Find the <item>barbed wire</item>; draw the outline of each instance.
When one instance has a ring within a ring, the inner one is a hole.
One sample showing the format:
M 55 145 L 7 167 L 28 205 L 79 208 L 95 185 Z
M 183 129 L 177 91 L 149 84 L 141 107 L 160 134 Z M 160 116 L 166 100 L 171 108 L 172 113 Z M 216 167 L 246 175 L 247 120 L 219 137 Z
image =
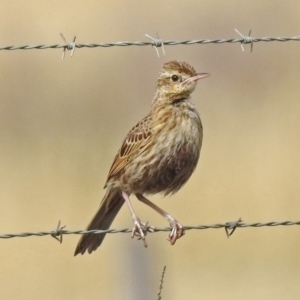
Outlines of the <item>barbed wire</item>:
M 119 229 L 97 230 L 64 230 L 65 226 L 60 227 L 60 222 L 56 230 L 48 231 L 29 232 L 25 232 L 13 234 L 1 234 L 0 239 L 8 239 L 17 237 L 44 236 L 50 235 L 54 237 L 58 237 L 62 238 L 63 235 L 69 235 L 73 234 L 77 235 L 88 234 L 88 233 L 93 234 L 108 233 L 106 234 L 121 233 L 129 233 L 133 231 L 127 228 L 125 229 Z M 229 230 L 232 230 L 232 232 L 227 234 L 227 237 L 231 235 L 235 229 L 240 228 L 254 227 L 255 228 L 267 227 L 288 226 L 300 225 L 300 221 L 286 221 L 280 222 L 274 221 L 263 223 L 259 222 L 253 223 L 243 223 L 240 219 L 234 222 L 220 223 L 209 225 L 187 226 L 183 226 L 184 230 L 197 230 L 214 229 L 218 229 L 225 228 L 226 232 Z M 156 228 L 147 231 L 151 233 L 156 232 L 162 232 L 171 231 L 171 228 L 167 227 L 163 228 Z
M 159 38 L 154 38 L 146 34 L 150 41 L 136 41 L 132 42 L 128 41 L 111 42 L 95 43 L 75 43 L 76 35 L 72 42 L 68 42 L 61 33 L 61 36 L 66 44 L 59 44 L 47 45 L 43 44 L 35 45 L 24 45 L 18 46 L 14 45 L 6 46 L 0 46 L 0 50 L 29 50 L 36 49 L 40 50 L 49 49 L 57 49 L 64 48 L 64 54 L 66 50 L 70 50 L 74 53 L 75 48 L 84 48 L 111 47 L 118 46 L 116 47 L 139 46 L 151 46 L 156 49 L 161 46 L 164 52 L 164 46 L 186 45 L 203 44 L 209 44 L 213 43 L 217 44 L 230 43 L 240 43 L 241 45 L 246 44 L 251 44 L 251 50 L 253 47 L 253 43 L 262 42 L 281 42 L 296 41 L 300 41 L 300 36 L 288 37 L 268 37 L 256 38 L 250 36 L 251 30 L 248 36 L 242 34 L 237 30 L 235 29 L 237 33 L 241 36 L 241 38 L 221 39 L 201 39 L 181 40 L 183 41 L 175 40 L 163 40 Z

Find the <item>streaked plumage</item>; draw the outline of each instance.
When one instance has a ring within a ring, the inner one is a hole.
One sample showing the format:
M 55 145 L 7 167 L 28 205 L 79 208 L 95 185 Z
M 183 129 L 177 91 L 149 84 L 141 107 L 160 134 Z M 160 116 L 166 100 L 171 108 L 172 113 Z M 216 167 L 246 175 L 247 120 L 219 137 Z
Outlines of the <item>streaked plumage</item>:
M 155 94 L 150 113 L 135 126 L 129 132 L 113 162 L 105 186 L 107 190 L 98 212 L 87 229 L 105 229 L 109 228 L 113 220 L 125 201 L 128 205 L 132 215 L 134 224 L 133 235 L 137 235 L 145 241 L 143 230 L 145 225 L 137 218 L 130 204 L 129 195 L 134 193 L 139 200 L 153 208 L 167 219 L 173 229 L 168 238 L 173 245 L 184 233 L 181 224 L 168 214 L 147 199 L 143 195 L 161 193 L 165 195 L 175 193 L 188 181 L 196 166 L 199 158 L 203 135 L 201 121 L 195 106 L 191 101 L 190 94 L 194 91 L 197 80 L 209 76 L 207 73 L 197 74 L 193 67 L 184 62 L 172 61 L 164 65 L 157 81 Z M 104 239 L 105 234 L 87 234 L 82 236 L 75 251 L 75 256 L 79 253 L 83 254 L 86 250 L 90 253 L 98 248 Z

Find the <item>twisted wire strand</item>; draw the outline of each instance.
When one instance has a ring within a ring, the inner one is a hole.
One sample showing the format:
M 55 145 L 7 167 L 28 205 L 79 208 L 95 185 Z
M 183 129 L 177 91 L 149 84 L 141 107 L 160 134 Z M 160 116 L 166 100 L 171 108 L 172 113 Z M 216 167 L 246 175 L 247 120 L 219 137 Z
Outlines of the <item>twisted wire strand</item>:
M 106 47 L 121 46 L 119 47 L 132 46 L 147 46 L 160 47 L 163 45 L 167 45 L 171 46 L 178 45 L 208 44 L 213 43 L 219 44 L 226 43 L 238 43 L 247 44 L 259 42 L 271 42 L 275 41 L 279 42 L 296 41 L 300 41 L 300 36 L 288 37 L 265 37 L 259 38 L 249 37 L 245 36 L 244 38 L 232 39 L 215 39 L 213 40 L 209 39 L 187 40 L 180 41 L 172 40 L 161 41 L 161 45 L 154 41 L 137 41 L 133 42 L 125 41 L 121 41 L 113 43 L 92 43 L 84 44 L 74 43 L 75 48 L 87 48 Z M 46 45 L 42 44 L 40 45 L 25 45 L 17 46 L 13 45 L 9 46 L 0 46 L 0 50 L 22 50 L 41 49 L 39 50 L 48 49 L 53 49 L 68 48 L 71 46 L 68 44 L 62 44 Z
M 58 236 L 74 234 L 77 235 L 91 233 L 93 234 L 106 233 L 110 234 L 115 233 L 129 233 L 133 231 L 127 228 L 125 229 L 120 229 L 98 230 L 74 230 L 70 231 L 68 230 L 60 229 L 49 231 L 27 232 L 18 233 L 14 234 L 4 234 L 0 235 L 0 239 L 8 239 L 16 237 L 44 236 L 49 235 L 54 236 Z M 300 225 L 300 221 L 285 221 L 281 222 L 271 221 L 272 222 L 260 223 L 262 222 L 251 223 L 233 222 L 212 224 L 212 225 L 185 226 L 183 228 L 186 230 L 200 230 L 211 229 L 230 228 L 228 229 L 237 228 L 243 228 L 252 227 L 257 228 L 266 227 L 287 226 Z M 155 228 L 152 232 L 163 232 L 170 231 L 172 228 L 167 227 L 163 228 Z

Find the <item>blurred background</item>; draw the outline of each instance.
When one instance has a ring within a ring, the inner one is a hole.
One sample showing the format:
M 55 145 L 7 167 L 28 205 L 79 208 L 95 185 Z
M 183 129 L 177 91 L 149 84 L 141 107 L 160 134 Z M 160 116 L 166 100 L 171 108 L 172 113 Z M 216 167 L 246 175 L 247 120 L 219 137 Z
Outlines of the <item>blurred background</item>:
M 300 181 L 299 131 L 300 127 L 299 42 L 254 43 L 253 54 L 247 44 L 243 53 L 239 44 L 222 44 L 165 46 L 166 55 L 158 58 L 153 47 L 77 48 L 72 59 L 67 51 L 65 61 L 61 60 L 63 49 L 0 51 L 0 185 L 0 234 L 55 229 L 60 219 L 68 230 L 84 229 L 97 210 L 104 194 L 103 185 L 114 157 L 123 139 L 132 126 L 149 112 L 158 73 L 163 63 L 174 59 L 188 62 L 199 72 L 209 72 L 212 76 L 200 82 L 193 96 L 202 118 L 204 129 L 204 140 L 199 166 L 189 182 L 175 196 L 163 198 L 159 194 L 151 199 L 186 225 L 210 224 L 234 221 L 241 217 L 245 223 L 294 220 L 300 220 Z M 130 239 L 130 234 L 108 235 L 100 249 L 91 255 L 72 257 L 80 236 L 67 235 L 61 245 L 49 236 L 0 240 L 1 266 L 0 278 L 1 284 L 0 299 L 156 299 L 163 266 L 167 266 L 161 299 L 299 299 L 300 287 L 300 232 L 297 226 L 287 227 L 238 229 L 228 240 L 223 229 L 190 231 L 172 247 L 166 240 L 167 232 L 147 235 L 149 247 L 145 249 L 140 241 Z M 60 32 L 70 41 L 77 35 L 76 43 L 92 43 L 126 41 L 148 41 L 144 33 L 167 40 L 239 38 L 234 28 L 247 35 L 251 28 L 253 37 L 300 36 L 300 2 L 294 1 L 162 1 L 106 1 L 2 0 L 0 6 L 0 46 L 16 45 L 63 44 Z M 165 220 L 133 198 L 133 205 L 140 218 L 158 227 L 168 226 Z M 132 228 L 132 223 L 128 210 L 124 206 L 111 228 Z

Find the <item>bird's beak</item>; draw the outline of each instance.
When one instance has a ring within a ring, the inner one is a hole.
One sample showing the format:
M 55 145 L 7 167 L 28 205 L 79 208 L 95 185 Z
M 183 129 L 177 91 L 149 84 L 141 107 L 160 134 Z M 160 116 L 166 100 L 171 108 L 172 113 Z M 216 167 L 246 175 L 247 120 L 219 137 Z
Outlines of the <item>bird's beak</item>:
M 199 81 L 197 80 L 205 78 L 211 75 L 208 73 L 197 73 L 196 75 L 189 78 L 182 82 L 182 86 L 183 85 L 190 83 L 194 81 Z

